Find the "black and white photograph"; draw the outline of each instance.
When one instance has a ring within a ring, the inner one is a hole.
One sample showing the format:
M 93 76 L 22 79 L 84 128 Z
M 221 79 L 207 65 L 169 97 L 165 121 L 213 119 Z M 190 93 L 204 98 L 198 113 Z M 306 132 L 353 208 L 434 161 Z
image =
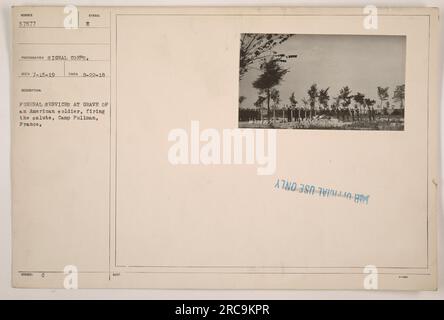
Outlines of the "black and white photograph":
M 362 130 L 391 130 L 400 131 L 404 130 L 405 104 L 405 78 L 406 36 L 378 35 L 320 35 L 245 33 L 240 35 L 239 94 L 239 128 L 311 129 Z

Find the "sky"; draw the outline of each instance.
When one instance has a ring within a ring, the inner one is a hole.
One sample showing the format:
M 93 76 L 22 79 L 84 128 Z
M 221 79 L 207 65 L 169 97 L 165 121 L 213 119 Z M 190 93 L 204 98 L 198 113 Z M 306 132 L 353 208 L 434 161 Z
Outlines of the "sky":
M 289 72 L 285 75 L 280 85 L 275 88 L 280 91 L 281 105 L 289 104 L 289 97 L 293 91 L 299 104 L 302 98 L 307 96 L 308 88 L 314 83 L 318 84 L 318 89 L 330 87 L 329 92 L 331 105 L 333 97 L 337 96 L 341 87 L 348 85 L 354 94 L 361 91 L 365 96 L 377 101 L 377 86 L 389 87 L 390 102 L 394 103 L 392 99 L 394 87 L 405 83 L 405 56 L 406 38 L 402 36 L 320 35 L 294 35 L 285 42 L 276 46 L 273 50 L 287 55 L 294 54 L 299 56 L 294 59 L 289 59 L 282 66 L 288 68 Z M 252 87 L 252 82 L 257 79 L 260 73 L 259 68 L 259 61 L 244 76 L 240 82 L 240 90 L 239 94 L 246 97 L 242 104 L 243 108 L 253 108 L 258 96 L 258 90 Z

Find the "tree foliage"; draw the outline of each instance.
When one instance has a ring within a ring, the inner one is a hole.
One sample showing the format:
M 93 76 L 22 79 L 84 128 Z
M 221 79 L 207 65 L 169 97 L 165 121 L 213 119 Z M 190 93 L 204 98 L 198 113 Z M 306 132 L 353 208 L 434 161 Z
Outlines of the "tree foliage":
M 262 59 L 266 59 L 272 57 L 275 59 L 285 59 L 285 54 L 280 54 L 273 50 L 275 46 L 281 44 L 289 39 L 293 35 L 279 34 L 254 34 L 246 33 L 241 35 L 240 46 L 240 68 L 239 75 L 241 79 L 249 69 L 254 62 Z
M 239 104 L 240 106 L 243 102 L 244 100 L 245 102 L 246 97 L 241 95 L 240 97 L 239 95 Z
M 280 97 L 280 93 L 278 89 L 273 88 L 270 93 L 270 97 L 273 102 L 275 107 L 278 105 L 279 105 L 280 101 L 281 101 Z
M 261 64 L 260 68 L 262 72 L 259 76 L 253 83 L 253 87 L 262 91 L 269 90 L 279 84 L 282 80 L 284 76 L 288 71 L 288 69 L 282 68 L 279 63 L 276 59 L 269 59 L 271 60 L 265 61 Z
M 295 97 L 295 93 L 293 91 L 289 98 L 290 103 L 292 107 L 295 107 L 297 104 L 298 103 Z
M 318 99 L 319 103 L 324 109 L 328 109 L 328 103 L 330 99 L 330 97 L 328 94 L 328 92 L 329 88 L 325 88 L 327 89 L 323 89 L 319 90 Z
M 262 108 L 262 106 L 264 102 L 267 99 L 263 96 L 258 96 L 258 98 L 254 104 L 255 107 L 258 108 Z
M 364 105 L 365 95 L 359 92 L 357 92 L 353 97 L 353 98 L 356 103 L 360 105 Z
M 348 108 L 351 102 L 352 96 L 351 94 L 352 92 L 348 86 L 344 86 L 346 87 L 341 88 L 338 97 L 340 102 L 343 107 Z
M 394 92 L 393 99 L 395 102 L 399 102 L 400 104 L 401 110 L 404 106 L 405 94 L 405 84 L 396 86 Z
M 313 109 L 315 108 L 316 100 L 318 96 L 318 91 L 317 84 L 312 84 L 307 92 L 309 98 L 309 102 L 311 109 Z
M 377 102 L 374 100 L 369 98 L 365 98 L 364 101 L 364 105 L 367 107 L 371 107 Z
M 389 96 L 388 92 L 389 88 L 390 87 L 384 87 L 386 88 L 380 87 L 378 85 L 377 89 L 377 93 L 380 100 L 380 106 L 382 107 L 383 102 L 387 100 L 388 100 Z
M 309 103 L 306 98 L 302 98 L 301 101 L 303 103 L 304 107 L 305 110 L 307 108 Z
M 267 101 L 267 111 L 268 119 L 270 119 L 270 106 L 271 92 L 273 88 L 279 84 L 282 80 L 284 76 L 289 70 L 281 67 L 278 60 L 271 58 L 273 59 L 266 60 L 261 64 L 260 68 L 262 72 L 259 76 L 253 83 L 253 87 L 259 90 L 260 95 L 265 92 Z

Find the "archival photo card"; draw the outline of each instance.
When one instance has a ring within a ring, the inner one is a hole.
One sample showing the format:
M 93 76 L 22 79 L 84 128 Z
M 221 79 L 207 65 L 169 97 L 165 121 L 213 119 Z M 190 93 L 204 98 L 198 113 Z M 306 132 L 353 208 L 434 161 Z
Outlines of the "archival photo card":
M 363 8 L 227 7 L 64 7 L 18 6 L 11 9 L 12 35 L 11 76 L 12 286 L 19 288 L 121 288 L 186 289 L 434 290 L 438 287 L 437 222 L 439 193 L 438 148 L 439 90 L 438 9 L 429 8 L 378 8 L 377 13 L 367 14 Z M 378 25 L 367 29 L 366 21 L 377 16 Z
M 239 128 L 246 128 L 366 130 L 404 130 L 405 98 L 405 72 L 406 36 L 374 35 L 322 35 L 245 33 L 240 35 L 239 94 Z

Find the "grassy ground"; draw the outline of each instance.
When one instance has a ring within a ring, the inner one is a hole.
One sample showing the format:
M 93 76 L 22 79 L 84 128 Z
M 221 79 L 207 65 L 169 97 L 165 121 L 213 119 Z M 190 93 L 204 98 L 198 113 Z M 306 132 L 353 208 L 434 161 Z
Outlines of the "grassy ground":
M 404 119 L 400 116 L 392 116 L 389 118 L 386 116 L 378 116 L 376 119 L 371 121 L 367 119 L 358 121 L 344 121 L 333 118 L 316 119 L 299 122 L 283 122 L 278 119 L 270 124 L 257 122 L 254 123 L 250 122 L 239 122 L 239 128 L 265 128 L 288 129 L 325 129 L 348 130 L 404 130 Z

